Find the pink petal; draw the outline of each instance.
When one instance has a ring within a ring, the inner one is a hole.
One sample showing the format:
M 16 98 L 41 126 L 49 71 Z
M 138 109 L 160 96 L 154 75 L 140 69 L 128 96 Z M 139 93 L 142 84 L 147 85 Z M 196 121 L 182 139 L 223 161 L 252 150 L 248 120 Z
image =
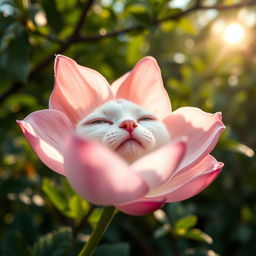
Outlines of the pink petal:
M 176 139 L 184 136 L 188 138 L 187 145 L 187 150 L 185 156 L 182 161 L 179 167 L 179 170 L 185 167 L 189 168 L 193 165 L 197 163 L 201 160 L 212 151 L 218 141 L 220 135 L 225 127 L 221 119 L 221 113 L 212 114 L 205 112 L 200 109 L 192 107 L 182 107 L 171 113 L 164 121 L 165 124 L 171 135 L 172 139 Z
M 68 141 L 65 148 L 64 160 L 65 172 L 67 178 L 77 193 L 92 203 L 99 205 L 111 205 L 123 203 L 137 199 L 144 195 L 148 192 L 148 188 L 144 181 L 140 177 L 139 175 L 131 171 L 125 161 L 120 158 L 113 152 L 96 142 L 88 141 L 73 135 Z
M 193 196 L 199 193 L 211 183 L 217 176 L 223 167 L 223 163 L 219 162 L 213 157 L 211 155 L 207 155 L 204 159 L 190 169 L 182 170 L 172 177 L 167 183 L 153 191 L 147 196 L 152 199 L 165 197 L 167 202 L 179 201 L 184 200 Z
M 175 202 L 185 200 L 190 198 L 201 192 L 203 190 L 210 184 L 215 180 L 219 173 L 220 173 L 221 169 L 219 169 L 215 171 L 210 173 L 204 174 L 202 175 L 197 177 L 176 191 L 171 193 L 168 196 L 167 194 L 166 201 L 169 202 Z
M 170 143 L 163 147 L 149 154 L 148 154 L 134 162 L 131 166 L 131 169 L 140 175 L 147 184 L 151 190 L 161 185 L 167 181 L 176 169 L 179 164 L 180 163 L 185 152 L 185 142 L 179 141 L 180 142 Z
M 143 107 L 154 114 L 159 118 L 162 119 L 170 114 L 171 108 L 170 100 L 166 91 L 163 85 L 161 74 L 159 67 L 156 61 L 153 57 L 145 57 L 137 63 L 133 69 L 126 78 L 121 85 L 117 81 L 118 89 L 116 95 L 117 98 L 122 98 L 133 102 Z
M 119 88 L 127 78 L 130 74 L 130 72 L 128 72 L 126 73 L 112 83 L 111 86 L 112 91 L 114 94 L 115 96 L 116 94 L 119 89 Z
M 104 103 L 109 100 L 113 99 L 114 97 L 110 87 L 108 83 L 104 77 L 96 71 L 79 65 L 73 60 L 67 57 L 61 55 L 57 55 L 55 62 L 55 84 L 54 89 L 50 97 L 49 103 L 49 107 L 53 109 L 57 109 L 65 113 L 75 125 L 77 122 L 96 108 Z
M 156 201 L 144 199 L 142 200 L 131 203 L 120 205 L 116 205 L 117 208 L 121 211 L 127 214 L 138 216 L 145 215 L 151 213 L 160 208 L 165 204 L 165 200 L 160 200 Z
M 73 127 L 69 119 L 61 112 L 57 110 L 43 110 L 34 112 L 29 115 L 22 121 L 17 121 L 28 141 L 35 152 L 39 157 L 45 165 L 56 172 L 63 175 L 63 152 L 65 136 Z

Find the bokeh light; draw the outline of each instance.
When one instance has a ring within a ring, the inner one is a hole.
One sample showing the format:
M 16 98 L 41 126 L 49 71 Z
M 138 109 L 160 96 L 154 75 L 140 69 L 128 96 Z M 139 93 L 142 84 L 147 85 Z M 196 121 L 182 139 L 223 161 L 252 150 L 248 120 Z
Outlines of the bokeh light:
M 236 23 L 232 23 L 227 26 L 224 31 L 224 35 L 223 35 L 226 42 L 230 44 L 237 44 L 243 41 L 245 37 L 245 29 L 240 24 Z

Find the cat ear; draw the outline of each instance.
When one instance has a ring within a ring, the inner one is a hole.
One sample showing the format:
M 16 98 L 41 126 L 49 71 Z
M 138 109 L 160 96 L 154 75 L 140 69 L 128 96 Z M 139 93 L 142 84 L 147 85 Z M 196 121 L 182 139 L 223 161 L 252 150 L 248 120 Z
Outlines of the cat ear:
M 116 98 L 122 98 L 133 102 L 143 107 L 155 115 L 160 119 L 162 119 L 170 114 L 171 108 L 171 104 L 167 93 L 163 85 L 161 74 L 159 67 L 156 61 L 153 57 L 145 57 L 137 63 L 131 72 L 127 73 L 122 77 L 113 83 L 113 87 L 116 94 Z
M 75 61 L 65 56 L 57 55 L 55 62 L 55 85 L 49 101 L 49 107 L 52 109 L 56 109 L 61 111 L 67 115 L 74 124 L 82 118 L 88 114 L 94 109 L 99 106 L 105 103 L 106 101 L 114 99 L 110 86 L 106 80 L 101 74 L 96 71 L 89 68 L 78 65 Z
M 119 88 L 127 78 L 130 74 L 130 72 L 128 72 L 126 73 L 119 78 L 114 81 L 111 85 L 111 88 L 115 95 L 119 89 Z

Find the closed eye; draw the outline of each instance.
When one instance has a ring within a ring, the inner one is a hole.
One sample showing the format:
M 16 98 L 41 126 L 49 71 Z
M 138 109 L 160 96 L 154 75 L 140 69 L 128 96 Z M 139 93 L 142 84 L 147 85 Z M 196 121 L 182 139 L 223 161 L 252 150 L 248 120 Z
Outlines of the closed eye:
M 152 116 L 142 116 L 142 117 L 137 120 L 140 121 L 149 121 L 156 120 L 156 118 Z
M 86 122 L 85 125 L 89 125 L 100 124 L 113 124 L 113 122 L 109 120 L 105 119 L 98 118 L 100 119 L 94 119 Z

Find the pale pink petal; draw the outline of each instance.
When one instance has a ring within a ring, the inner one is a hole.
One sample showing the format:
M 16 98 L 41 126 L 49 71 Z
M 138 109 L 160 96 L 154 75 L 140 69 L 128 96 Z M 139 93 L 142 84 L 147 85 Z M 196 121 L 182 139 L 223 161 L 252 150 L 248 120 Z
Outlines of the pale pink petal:
M 130 74 L 130 72 L 128 72 L 126 73 L 119 78 L 114 81 L 111 85 L 112 92 L 113 92 L 115 96 L 116 94 L 119 89 L 119 88 L 127 78 Z
M 57 110 L 42 110 L 34 112 L 29 115 L 23 120 L 17 121 L 28 141 L 35 152 L 39 157 L 45 165 L 46 165 L 51 169 L 60 174 L 64 175 L 63 170 L 63 151 L 65 136 L 73 127 L 69 119 L 61 112 Z
M 148 192 L 148 187 L 139 175 L 130 170 L 128 164 L 113 152 L 99 143 L 85 140 L 76 136 L 71 136 L 67 142 L 65 149 L 64 159 L 65 173 L 69 181 L 77 193 L 92 203 L 99 205 L 111 205 L 123 203 L 137 199 L 144 195 Z
M 187 170 L 182 170 L 172 177 L 167 183 L 160 187 L 150 192 L 151 193 L 146 196 L 153 199 L 165 197 L 167 202 L 176 201 L 180 201 L 191 197 L 200 192 L 205 188 L 216 178 L 218 174 L 221 170 L 223 166 L 223 163 L 219 162 L 213 157 L 211 155 L 207 155 L 206 157 L 197 164 L 191 168 Z
M 126 204 L 120 205 L 116 205 L 117 208 L 121 211 L 127 214 L 138 216 L 145 215 L 151 213 L 160 208 L 165 204 L 165 200 L 163 199 L 155 200 L 142 199 L 142 200 Z
M 205 112 L 200 109 L 192 107 L 182 107 L 171 113 L 164 121 L 165 124 L 171 136 L 174 140 L 183 136 L 187 137 L 187 150 L 185 156 L 182 161 L 178 169 L 182 169 L 185 167 L 190 167 L 202 160 L 204 157 L 212 151 L 218 141 L 220 135 L 225 127 L 222 121 L 221 117 L 221 113 L 212 114 Z
M 119 88 L 118 89 L 116 95 L 117 98 L 122 98 L 133 102 L 143 107 L 154 114 L 160 119 L 162 119 L 170 114 L 171 108 L 170 100 L 166 91 L 163 85 L 161 74 L 159 67 L 156 61 L 153 57 L 145 57 L 137 63 L 133 69 L 126 78 L 121 85 L 117 82 Z
M 148 154 L 134 162 L 131 166 L 132 170 L 140 175 L 147 184 L 151 190 L 161 185 L 167 181 L 171 176 L 174 172 L 181 161 L 184 154 L 186 146 L 184 141 L 178 141 L 180 142 L 170 143 L 163 147 Z
M 73 60 L 67 57 L 61 55 L 57 55 L 55 62 L 55 84 L 54 89 L 50 97 L 49 103 L 49 107 L 53 109 L 57 109 L 65 113 L 70 119 L 74 124 L 87 115 L 96 108 L 104 103 L 109 100 L 114 99 L 110 86 L 104 77 L 96 71 L 79 65 Z
M 166 201 L 169 202 L 175 202 L 185 200 L 190 198 L 201 192 L 203 190 L 216 179 L 221 170 L 221 168 L 212 172 L 203 174 L 197 177 L 186 184 L 182 187 L 171 193 L 166 196 Z

